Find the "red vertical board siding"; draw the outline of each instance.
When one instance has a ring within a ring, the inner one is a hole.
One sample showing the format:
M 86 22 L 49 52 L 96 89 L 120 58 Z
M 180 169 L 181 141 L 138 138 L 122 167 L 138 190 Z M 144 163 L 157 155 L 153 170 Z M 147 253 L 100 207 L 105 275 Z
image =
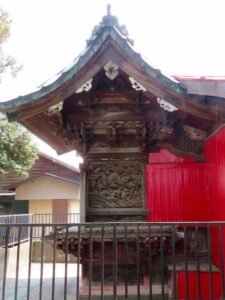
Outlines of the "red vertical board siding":
M 204 151 L 206 156 L 208 168 L 208 184 L 210 188 L 210 198 L 206 204 L 210 210 L 209 221 L 225 221 L 225 128 L 223 128 L 220 130 L 205 143 L 204 147 Z M 211 228 L 211 244 L 213 261 L 221 270 L 221 250 L 219 246 L 219 242 L 220 234 L 218 228 Z M 222 254 L 224 262 L 225 260 L 225 226 L 223 226 L 222 231 L 222 235 L 223 239 L 222 244 Z
M 200 279 L 201 285 L 200 292 L 201 294 L 199 298 L 198 295 L 198 276 L 196 272 L 189 272 L 188 275 L 188 299 L 193 300 L 201 299 L 202 300 L 209 300 L 211 299 L 210 294 L 210 277 L 209 272 L 201 272 L 200 275 Z M 187 299 L 186 288 L 186 276 L 185 272 L 177 272 L 177 279 L 178 295 L 178 299 L 181 300 L 185 300 Z M 212 273 L 212 278 L 213 296 L 213 300 L 220 300 L 221 298 L 221 281 L 220 274 L 218 273 Z
M 204 148 L 205 153 L 207 161 L 208 169 L 208 179 L 210 186 L 210 201 L 206 204 L 210 207 L 211 215 L 209 216 L 209 220 L 214 221 L 225 221 L 225 127 L 219 131 L 205 143 Z
M 161 149 L 160 152 L 154 153 L 150 153 L 149 156 L 149 162 L 152 163 L 173 163 L 194 162 L 194 160 L 190 158 L 180 157 L 176 156 L 167 150 L 165 149 Z
M 148 164 L 146 170 L 147 200 L 147 206 L 151 213 L 147 220 L 152 221 L 225 221 L 225 128 L 222 128 L 212 137 L 205 143 L 204 148 L 206 159 L 206 163 L 201 163 L 193 162 L 189 159 L 177 158 L 166 150 L 161 150 L 160 153 L 150 154 L 150 160 L 151 164 Z
M 147 207 L 150 212 L 148 219 L 148 221 L 154 221 L 163 222 L 170 221 L 207 221 L 208 215 L 207 207 L 205 206 L 206 192 L 205 188 L 206 166 L 205 164 L 195 163 L 183 163 L 181 164 L 151 164 L 147 165 L 146 175 L 147 193 Z
M 150 212 L 148 221 L 169 221 L 225 221 L 225 128 L 222 128 L 212 137 L 205 143 L 204 148 L 206 159 L 206 163 L 197 163 L 174 157 L 163 150 L 159 153 L 154 155 L 150 155 L 150 163 L 146 167 L 147 206 Z M 220 234 L 218 226 L 212 226 L 210 231 L 211 235 L 211 247 L 213 263 L 217 265 L 220 270 L 222 266 L 221 257 L 223 257 L 223 264 L 225 261 L 225 226 L 221 229 L 222 241 L 222 247 L 220 247 Z M 221 288 L 221 273 L 213 273 L 213 299 L 218 299 L 222 293 Z M 203 299 L 209 299 L 208 291 L 209 283 L 208 273 L 201 273 L 202 293 Z M 184 274 L 180 271 L 177 275 L 179 291 L 179 300 L 185 297 Z M 191 285 L 190 289 L 192 294 L 190 299 L 196 299 L 196 294 L 195 287 L 197 274 L 193 272 L 190 276 L 189 281 Z

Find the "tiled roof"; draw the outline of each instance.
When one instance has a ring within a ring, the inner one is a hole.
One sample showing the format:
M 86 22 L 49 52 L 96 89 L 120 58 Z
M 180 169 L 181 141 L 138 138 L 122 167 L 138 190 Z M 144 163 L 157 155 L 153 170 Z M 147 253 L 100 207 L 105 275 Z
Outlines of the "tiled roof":
M 69 180 L 79 182 L 79 170 L 65 163 L 46 154 L 40 153 L 38 158 L 29 172 L 29 175 L 28 179 L 36 178 L 36 177 L 47 173 L 52 175 L 53 176 L 57 176 L 61 178 L 64 178 L 64 180 Z M 13 174 L 9 174 L 5 176 L 0 178 L 0 189 L 4 190 L 4 188 L 18 184 L 18 182 L 23 182 L 21 181 L 27 180 L 27 178 L 25 179 L 17 176 Z

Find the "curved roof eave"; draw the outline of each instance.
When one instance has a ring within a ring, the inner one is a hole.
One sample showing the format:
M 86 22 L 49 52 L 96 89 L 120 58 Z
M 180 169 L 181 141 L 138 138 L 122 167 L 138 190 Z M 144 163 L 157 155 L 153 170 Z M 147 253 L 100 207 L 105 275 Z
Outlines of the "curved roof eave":
M 167 88 L 180 95 L 185 96 L 186 94 L 186 89 L 177 81 L 165 75 L 159 70 L 154 68 L 138 53 L 134 49 L 127 38 L 120 33 L 118 29 L 114 26 L 107 26 L 109 27 L 104 27 L 100 34 L 92 40 L 90 45 L 86 47 L 84 51 L 75 59 L 70 67 L 64 69 L 57 74 L 54 81 L 51 80 L 49 85 L 49 80 L 42 84 L 40 89 L 27 95 L 18 97 L 5 102 L 0 102 L 0 111 L 4 112 L 8 112 L 12 111 L 17 108 L 22 107 L 28 104 L 33 104 L 38 101 L 52 94 L 58 90 L 61 86 L 70 80 L 76 75 L 78 71 L 82 69 L 88 62 L 94 54 L 96 54 L 103 45 L 108 38 L 111 38 L 121 48 L 125 51 L 127 55 L 133 59 L 135 58 L 135 63 L 141 68 L 152 78 L 158 81 Z

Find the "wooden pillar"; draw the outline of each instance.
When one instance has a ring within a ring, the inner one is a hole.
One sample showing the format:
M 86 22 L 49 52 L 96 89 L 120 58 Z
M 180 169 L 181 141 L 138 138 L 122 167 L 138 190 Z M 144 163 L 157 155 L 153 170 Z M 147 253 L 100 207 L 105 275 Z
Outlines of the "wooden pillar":
M 86 187 L 87 183 L 86 168 L 86 164 L 84 163 L 80 165 L 80 222 L 86 222 L 86 192 L 87 188 Z

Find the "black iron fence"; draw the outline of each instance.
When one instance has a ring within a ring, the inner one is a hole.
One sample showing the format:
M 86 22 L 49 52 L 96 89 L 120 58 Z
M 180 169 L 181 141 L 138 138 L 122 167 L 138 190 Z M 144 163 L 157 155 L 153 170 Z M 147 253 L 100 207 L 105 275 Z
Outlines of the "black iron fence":
M 33 215 L 31 214 L 14 214 L 12 215 L 1 215 L 0 218 L 0 224 L 28 224 L 32 223 L 32 219 Z M 18 242 L 18 228 L 14 227 L 11 226 L 9 230 L 8 237 L 8 245 L 10 245 L 14 244 Z M 6 227 L 2 226 L 0 228 L 0 246 L 2 246 L 5 244 L 6 232 Z M 21 230 L 19 238 L 21 239 L 19 240 L 25 240 L 28 238 L 29 228 L 25 227 L 24 226 Z
M 27 223 L 32 224 L 36 224 L 51 223 L 49 224 L 56 223 L 78 223 L 80 220 L 80 214 L 78 213 L 34 213 L 30 214 L 20 214 L 4 215 L 0 215 L 0 224 L 25 224 Z
M 78 223 L 80 220 L 80 214 L 78 213 L 38 213 L 34 214 L 24 214 L 2 215 L 0 217 L 0 225 L 11 224 L 11 225 L 16 224 L 50 224 L 49 226 L 45 228 L 45 233 L 53 231 L 52 230 L 51 224 L 69 223 L 69 224 L 74 223 Z M 29 231 L 30 227 L 22 227 L 20 235 L 18 233 L 18 227 L 10 226 L 8 238 L 8 245 L 13 245 L 18 243 L 18 237 L 20 242 L 29 239 Z M 0 228 L 0 246 L 4 246 L 5 242 L 6 232 L 6 227 L 2 226 Z M 33 237 L 39 238 L 41 236 L 42 226 L 36 226 L 33 230 Z
M 218 300 L 225 299 L 224 271 L 225 239 L 225 223 L 118 223 L 113 223 L 27 224 L 1 224 L 0 228 L 5 231 L 4 244 L 0 249 L 0 284 L 2 300 L 15 299 L 36 299 L 40 300 L 53 299 L 152 299 L 189 299 Z M 10 246 L 10 232 L 13 228 L 17 232 L 18 243 L 15 247 Z M 25 228 L 29 234 L 27 239 L 22 242 L 20 237 Z M 38 238 L 34 233 L 36 228 L 41 228 L 41 234 Z
M 34 213 L 36 214 L 32 214 L 32 223 L 36 224 L 41 223 L 41 224 L 46 223 L 51 223 L 49 224 L 55 223 L 53 224 L 68 223 L 79 223 L 80 219 L 80 214 L 78 213 Z

